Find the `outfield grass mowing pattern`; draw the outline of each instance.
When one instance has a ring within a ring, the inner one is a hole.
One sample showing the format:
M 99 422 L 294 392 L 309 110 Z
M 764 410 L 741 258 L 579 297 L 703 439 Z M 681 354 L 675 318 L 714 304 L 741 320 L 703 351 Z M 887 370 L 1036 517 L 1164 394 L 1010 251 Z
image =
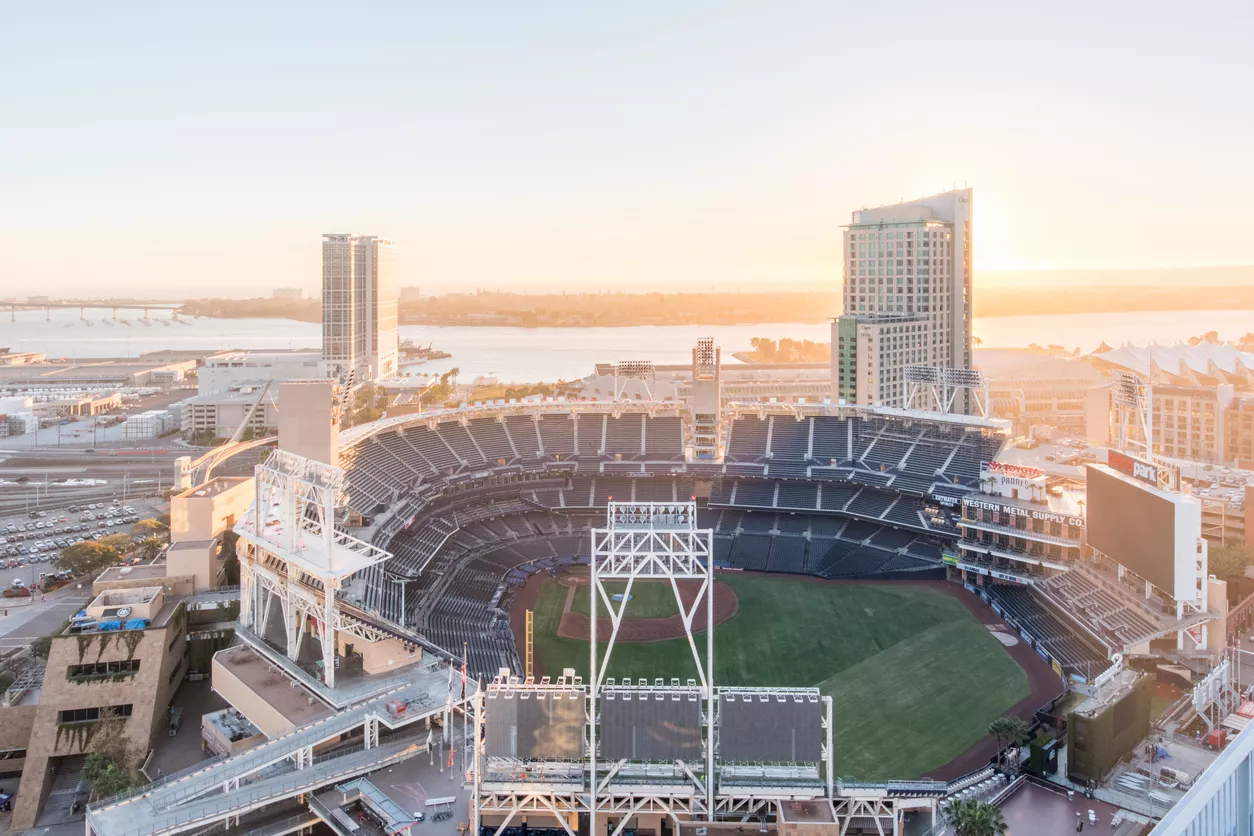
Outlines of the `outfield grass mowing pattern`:
M 740 602 L 736 617 L 716 628 L 716 682 L 731 685 L 817 686 L 834 697 L 836 717 L 836 773 L 868 780 L 917 777 L 944 764 L 983 738 L 988 724 L 1030 693 L 1027 677 L 996 640 L 959 602 L 939 590 L 909 584 L 827 585 L 768 575 L 724 573 L 719 578 L 735 590 Z M 568 666 L 587 676 L 589 643 L 556 636 L 567 590 L 551 580 L 545 584 L 536 603 L 535 650 L 546 673 L 556 675 Z M 608 675 L 668 679 L 696 676 L 686 639 L 616 646 Z
M 633 618 L 663 618 L 679 614 L 680 610 L 676 602 L 674 592 L 669 582 L 655 581 L 637 581 L 632 584 L 631 600 L 627 602 L 625 616 Z M 590 601 L 591 585 L 577 587 L 571 606 L 571 611 L 591 616 Z M 625 593 L 627 581 L 603 581 L 606 592 L 609 596 Z M 599 617 L 608 617 L 604 601 L 599 599 L 597 603 Z M 615 601 L 614 606 L 619 607 L 621 602 Z

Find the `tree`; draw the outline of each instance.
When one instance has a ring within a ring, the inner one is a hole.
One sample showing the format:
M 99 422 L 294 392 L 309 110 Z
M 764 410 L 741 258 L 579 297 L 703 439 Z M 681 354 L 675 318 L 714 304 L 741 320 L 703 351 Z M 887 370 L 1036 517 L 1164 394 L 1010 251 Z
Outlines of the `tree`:
M 168 523 L 163 523 L 159 520 L 150 518 L 138 521 L 132 526 L 131 535 L 141 541 L 149 537 L 156 537 L 160 538 L 164 541 L 168 536 Z
M 81 577 L 93 576 L 104 569 L 118 562 L 119 556 L 114 549 L 98 541 L 89 540 L 71 545 L 62 551 L 56 561 L 58 566 L 71 572 L 76 576 Z
M 135 539 L 127 534 L 118 532 L 99 538 L 96 542 L 113 551 L 117 555 L 115 559 L 119 561 L 123 559 L 135 550 L 136 546 Z
M 126 719 L 102 709 L 98 730 L 91 740 L 90 747 L 84 762 L 83 777 L 91 787 L 93 799 L 97 800 L 118 794 L 138 783 L 136 769 L 138 762 L 137 749 L 126 735 Z
M 1000 809 L 991 804 L 975 800 L 955 799 L 949 802 L 945 810 L 946 819 L 953 828 L 957 836 L 1005 836 L 1008 826 Z
M 134 782 L 130 773 L 111 759 L 96 753 L 89 753 L 85 759 L 82 771 L 83 777 L 90 787 L 93 800 L 107 798 L 123 792 L 133 786 Z
M 1245 543 L 1238 540 L 1229 544 L 1211 547 L 1208 552 L 1208 570 L 1210 574 L 1226 582 L 1238 578 L 1245 577 L 1247 567 L 1254 562 L 1254 550 Z
M 1027 739 L 1028 731 L 1028 724 L 1022 719 L 1015 716 L 1005 716 L 992 721 L 988 728 L 988 734 L 994 737 L 998 745 L 998 760 L 1000 765 L 1002 757 L 1002 751 L 1008 746 L 1019 746 Z
M 759 362 L 770 362 L 775 360 L 778 349 L 775 341 L 768 338 L 760 337 L 751 338 L 750 343 Z

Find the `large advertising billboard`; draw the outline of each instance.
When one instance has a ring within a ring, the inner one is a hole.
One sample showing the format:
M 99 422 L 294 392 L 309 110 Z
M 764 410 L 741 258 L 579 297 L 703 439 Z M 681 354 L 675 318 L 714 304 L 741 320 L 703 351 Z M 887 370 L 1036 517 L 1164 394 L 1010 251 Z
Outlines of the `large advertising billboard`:
M 1088 544 L 1169 594 L 1176 594 L 1175 555 L 1176 551 L 1175 504 L 1148 486 L 1142 487 L 1097 468 L 1089 467 L 1087 471 L 1086 504 L 1087 538 Z

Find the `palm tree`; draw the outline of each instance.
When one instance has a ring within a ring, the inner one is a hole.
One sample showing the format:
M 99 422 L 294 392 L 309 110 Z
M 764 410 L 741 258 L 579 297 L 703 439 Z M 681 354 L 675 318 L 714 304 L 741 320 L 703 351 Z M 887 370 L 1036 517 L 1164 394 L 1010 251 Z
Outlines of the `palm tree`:
M 1002 765 L 1002 752 L 1008 746 L 1019 746 L 1027 739 L 1028 727 L 1024 720 L 1015 716 L 1005 716 L 992 721 L 988 728 L 988 734 L 994 737 L 998 745 L 998 765 Z
M 159 536 L 148 536 L 139 541 L 137 545 L 137 550 L 143 559 L 151 560 L 157 556 L 165 545 L 165 540 Z
M 1000 809 L 991 804 L 975 800 L 966 800 L 956 799 L 949 802 L 945 811 L 947 821 L 954 829 L 956 836 L 1005 836 L 1008 826 Z

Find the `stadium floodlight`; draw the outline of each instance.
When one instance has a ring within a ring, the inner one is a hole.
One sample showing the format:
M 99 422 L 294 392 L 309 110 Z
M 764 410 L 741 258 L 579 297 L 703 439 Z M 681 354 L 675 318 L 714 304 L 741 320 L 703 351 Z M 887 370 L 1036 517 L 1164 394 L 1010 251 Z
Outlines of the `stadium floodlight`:
M 910 383 L 931 384 L 940 384 L 940 371 L 937 367 L 923 366 L 906 366 L 903 372 L 905 380 Z
M 698 370 L 704 372 L 713 370 L 716 360 L 716 354 L 713 337 L 703 337 L 698 339 L 696 346 L 696 359 Z
M 640 360 L 623 360 L 616 363 L 614 369 L 614 400 L 619 401 L 626 390 L 626 382 L 632 380 L 638 380 L 643 382 L 649 400 L 653 400 L 652 384 L 655 378 L 655 371 L 652 361 Z
M 975 406 L 984 417 L 988 417 L 989 408 L 988 381 L 979 370 L 925 366 L 906 366 L 903 370 L 903 404 L 906 409 L 914 409 L 919 396 L 923 395 L 923 410 L 945 413 L 951 413 L 959 391 L 964 390 L 971 392 Z
M 654 367 L 652 361 L 632 360 L 627 360 L 623 361 L 617 361 L 615 375 L 621 378 L 629 378 L 646 379 L 652 377 L 654 373 Z
M 1113 369 L 1111 373 L 1111 398 L 1116 403 L 1131 407 L 1139 407 L 1143 402 L 1142 393 L 1145 383 L 1137 374 L 1121 369 Z
M 942 384 L 951 387 L 971 389 L 977 389 L 984 386 L 984 375 L 979 371 L 974 369 L 944 368 L 939 370 Z

